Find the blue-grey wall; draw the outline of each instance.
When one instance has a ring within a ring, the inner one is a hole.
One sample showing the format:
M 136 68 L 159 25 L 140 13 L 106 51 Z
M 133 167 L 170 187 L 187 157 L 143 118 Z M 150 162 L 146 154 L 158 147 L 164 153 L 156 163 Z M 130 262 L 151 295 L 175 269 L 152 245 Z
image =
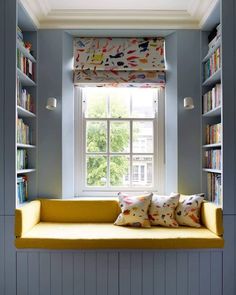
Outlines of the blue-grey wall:
M 73 102 L 72 65 L 72 37 L 62 30 L 39 30 L 38 35 L 38 49 L 39 53 L 38 64 L 38 117 L 40 118 L 38 121 L 38 194 L 41 197 L 62 198 L 60 197 L 72 197 L 74 189 L 73 174 L 73 157 L 74 151 L 73 142 L 74 132 L 73 134 L 74 115 Z M 57 98 L 57 107 L 54 111 L 50 111 L 45 108 L 48 96 Z
M 4 215 L 4 100 L 5 96 L 4 89 L 4 76 L 5 60 L 4 62 L 5 54 L 5 49 L 4 45 L 5 35 L 4 36 L 5 30 L 5 21 L 3 11 L 4 13 L 5 7 L 5 3 L 4 1 L 0 1 L 0 9 L 1 13 L 0 18 L 0 38 L 1 42 L 0 47 L 0 215 Z
M 74 197 L 74 95 L 73 74 L 71 70 L 73 67 L 73 40 L 72 36 L 67 33 L 63 33 L 63 44 L 62 67 L 62 106 L 62 168 L 62 194 L 63 198 Z
M 186 194 L 190 194 L 200 192 L 201 188 L 201 112 L 200 85 L 200 30 L 179 30 L 166 37 L 167 78 L 166 91 L 166 132 L 165 136 L 166 142 L 166 190 L 168 194 L 172 191 L 177 191 Z M 185 110 L 183 106 L 183 99 L 188 96 L 192 97 L 194 101 L 194 110 Z

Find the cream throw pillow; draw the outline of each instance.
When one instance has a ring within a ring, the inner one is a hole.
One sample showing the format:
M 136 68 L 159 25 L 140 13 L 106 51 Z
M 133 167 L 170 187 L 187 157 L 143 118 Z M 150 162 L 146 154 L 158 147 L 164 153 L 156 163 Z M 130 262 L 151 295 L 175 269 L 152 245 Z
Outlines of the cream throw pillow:
M 176 219 L 179 224 L 179 225 L 183 225 L 193 227 L 199 227 L 201 226 L 200 221 L 200 213 L 201 205 L 204 199 L 204 197 L 199 195 L 191 195 L 189 196 L 185 196 L 185 199 L 179 203 L 178 207 L 176 209 Z
M 117 225 L 127 225 L 135 227 L 150 227 L 150 222 L 148 218 L 148 209 L 150 205 L 152 197 L 152 193 L 135 196 L 131 196 L 127 194 L 123 193 L 118 194 L 119 198 L 119 202 L 121 210 L 122 211 L 119 215 L 117 219 L 114 224 Z
M 180 196 L 179 194 L 172 194 L 169 196 L 154 195 L 152 199 L 151 205 L 149 209 L 149 218 L 151 225 L 159 225 L 167 227 L 178 227 L 178 224 L 175 218 L 175 210 L 178 205 L 179 200 Z

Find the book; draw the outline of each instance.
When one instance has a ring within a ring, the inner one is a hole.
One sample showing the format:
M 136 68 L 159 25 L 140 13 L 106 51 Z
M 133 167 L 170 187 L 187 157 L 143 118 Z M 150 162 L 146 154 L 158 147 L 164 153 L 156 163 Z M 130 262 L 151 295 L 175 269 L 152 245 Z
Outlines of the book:
M 27 89 L 23 88 L 18 78 L 17 80 L 17 105 L 33 113 L 35 113 L 35 109 L 34 102 L 32 95 L 29 93 Z
M 222 98 L 222 90 L 220 82 L 219 84 L 217 84 L 209 91 L 203 95 L 203 104 L 202 102 L 203 108 L 203 114 L 208 112 L 220 106 L 221 106 Z
M 217 144 L 222 142 L 222 124 L 220 123 L 212 125 L 206 125 L 206 144 Z
M 20 176 L 22 177 L 17 177 L 17 203 L 20 204 L 21 204 L 28 200 L 28 180 L 27 176 Z
M 209 150 L 205 151 L 205 166 L 208 170 L 209 169 L 221 170 L 221 149 L 211 149 L 213 150 Z
M 221 176 L 220 174 L 212 173 L 207 173 L 207 190 L 208 200 L 211 201 L 220 206 L 222 206 L 222 189 Z
M 17 51 L 17 67 L 32 80 L 34 81 L 34 65 L 32 61 L 23 55 L 21 51 L 18 48 Z
M 17 118 L 17 143 L 26 144 L 32 144 L 32 134 L 31 129 L 28 125 L 24 123 L 23 119 L 19 118 Z
M 220 47 L 215 50 L 215 51 L 211 56 L 204 64 L 204 69 L 203 67 L 204 72 L 203 75 L 203 79 L 204 81 L 211 77 L 211 76 L 221 68 L 221 49 Z
M 17 152 L 17 170 L 27 169 L 28 167 L 28 155 L 26 150 L 24 149 L 18 149 Z

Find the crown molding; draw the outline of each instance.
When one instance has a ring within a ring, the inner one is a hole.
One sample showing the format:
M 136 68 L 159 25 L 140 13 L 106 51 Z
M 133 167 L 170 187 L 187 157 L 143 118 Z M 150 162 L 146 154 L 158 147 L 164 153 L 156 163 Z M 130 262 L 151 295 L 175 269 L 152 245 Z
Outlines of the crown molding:
M 71 29 L 75 28 L 86 29 L 93 29 L 97 28 L 102 29 L 108 29 L 106 28 L 115 29 L 123 28 L 130 29 L 198 29 L 198 21 L 194 19 L 185 11 L 167 11 L 147 10 L 143 11 L 135 10 L 63 10 L 51 10 L 47 15 L 40 20 L 40 28 L 58 28 Z
M 171 10 L 166 11 L 162 10 L 93 10 L 61 9 L 52 9 L 48 0 L 21 0 L 21 2 L 35 23 L 38 28 L 47 29 L 51 28 L 56 29 L 127 29 L 200 29 L 216 4 L 219 0 L 191 0 L 187 9 L 187 10 Z

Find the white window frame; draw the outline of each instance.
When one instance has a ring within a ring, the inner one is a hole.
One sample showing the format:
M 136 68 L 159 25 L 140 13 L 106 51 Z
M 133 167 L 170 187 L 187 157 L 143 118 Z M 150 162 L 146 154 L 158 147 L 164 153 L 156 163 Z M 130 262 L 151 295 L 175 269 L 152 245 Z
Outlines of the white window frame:
M 74 104 L 75 108 L 75 127 L 74 131 L 75 143 L 75 166 L 74 164 L 75 169 L 74 173 L 75 185 L 74 189 L 75 193 L 75 197 L 111 197 L 116 196 L 118 191 L 124 191 L 132 193 L 141 192 L 156 192 L 160 194 L 164 194 L 165 184 L 165 113 L 165 92 L 163 87 L 157 89 L 157 99 L 157 106 L 158 112 L 156 115 L 154 122 L 154 133 L 157 132 L 158 136 L 153 137 L 157 140 L 154 143 L 154 155 L 158 152 L 158 156 L 154 158 L 153 165 L 157 169 L 153 169 L 153 179 L 154 187 L 136 187 L 128 188 L 116 187 L 109 189 L 101 187 L 102 188 L 84 187 L 85 171 L 85 146 L 86 134 L 85 125 L 86 121 L 83 115 L 82 88 L 75 86 L 75 100 Z M 129 121 L 142 121 L 142 118 L 132 119 L 128 118 Z M 112 119 L 112 121 L 119 120 L 121 119 Z M 147 120 L 153 120 L 152 118 Z M 130 179 L 132 176 L 130 173 Z

